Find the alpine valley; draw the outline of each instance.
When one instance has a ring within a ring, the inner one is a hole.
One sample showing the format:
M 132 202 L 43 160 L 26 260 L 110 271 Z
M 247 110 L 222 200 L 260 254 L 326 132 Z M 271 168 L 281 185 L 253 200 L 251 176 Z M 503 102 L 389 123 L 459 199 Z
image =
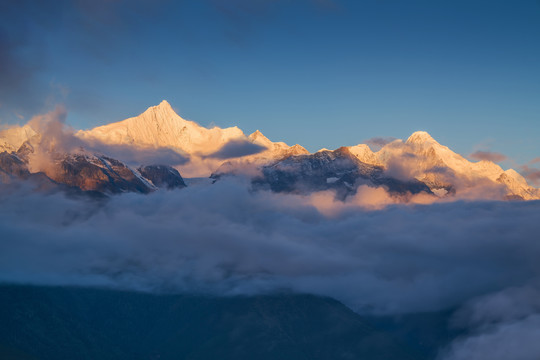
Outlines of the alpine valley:
M 238 128 L 206 128 L 179 116 L 165 100 L 158 105 L 151 107 L 138 116 L 88 130 L 73 131 L 62 124 L 58 111 L 35 118 L 25 125 L 8 128 L 0 132 L 0 180 L 4 183 L 14 184 L 21 180 L 31 182 L 38 191 L 63 191 L 100 197 L 127 192 L 150 193 L 159 189 L 180 189 L 193 184 L 205 183 L 209 185 L 229 176 L 248 178 L 252 188 L 257 191 L 268 191 L 306 195 L 329 190 L 337 200 L 346 200 L 354 196 L 360 196 L 364 189 L 380 189 L 395 203 L 415 202 L 426 203 L 464 199 L 507 200 L 531 200 L 540 198 L 540 190 L 529 185 L 519 173 L 512 169 L 505 170 L 491 161 L 472 162 L 439 143 L 424 131 L 415 132 L 406 140 L 393 140 L 374 153 L 366 143 L 332 150 L 323 149 L 311 154 L 299 144 L 290 146 L 282 142 L 273 142 L 257 130 L 248 136 Z

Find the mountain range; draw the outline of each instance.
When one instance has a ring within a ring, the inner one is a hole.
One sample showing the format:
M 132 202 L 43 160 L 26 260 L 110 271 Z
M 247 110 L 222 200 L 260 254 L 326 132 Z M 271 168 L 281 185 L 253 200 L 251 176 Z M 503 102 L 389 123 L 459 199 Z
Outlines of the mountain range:
M 135 117 L 87 130 L 72 131 L 52 116 L 46 116 L 22 126 L 13 127 L 0 132 L 0 180 L 4 183 L 13 183 L 20 179 L 31 180 L 42 188 L 62 188 L 103 195 L 127 192 L 150 193 L 160 188 L 175 189 L 187 186 L 183 178 L 208 177 L 214 182 L 229 176 L 243 176 L 249 178 L 254 189 L 307 195 L 321 191 L 333 191 L 338 199 L 344 200 L 358 193 L 359 187 L 382 188 L 391 196 L 405 203 L 418 193 L 429 197 L 431 201 L 461 199 L 531 200 L 540 198 L 540 190 L 529 185 L 519 173 L 512 169 L 505 170 L 491 161 L 472 162 L 439 143 L 424 131 L 415 132 L 406 140 L 393 140 L 374 153 L 366 143 L 332 150 L 323 149 L 311 154 L 303 146 L 271 141 L 258 130 L 248 136 L 237 127 L 225 128 L 206 128 L 179 116 L 168 102 L 164 101 Z

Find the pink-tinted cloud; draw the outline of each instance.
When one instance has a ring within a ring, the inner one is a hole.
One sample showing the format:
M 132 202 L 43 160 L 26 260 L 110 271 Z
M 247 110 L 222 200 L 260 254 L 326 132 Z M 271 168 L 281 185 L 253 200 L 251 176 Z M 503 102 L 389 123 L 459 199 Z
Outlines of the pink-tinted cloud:
M 520 171 L 523 176 L 527 181 L 535 186 L 540 186 L 540 169 L 535 168 L 527 165 L 522 165 Z M 534 160 L 536 160 L 540 160 L 540 157 Z M 533 159 L 533 161 L 530 162 L 533 163 L 534 161 Z
M 393 137 L 374 137 L 369 139 L 365 140 L 365 144 L 367 144 L 372 150 L 377 151 L 387 144 L 397 139 Z
M 507 158 L 505 155 L 497 152 L 485 151 L 477 151 L 469 155 L 469 157 L 477 161 L 484 160 L 495 162 L 500 162 L 506 160 Z

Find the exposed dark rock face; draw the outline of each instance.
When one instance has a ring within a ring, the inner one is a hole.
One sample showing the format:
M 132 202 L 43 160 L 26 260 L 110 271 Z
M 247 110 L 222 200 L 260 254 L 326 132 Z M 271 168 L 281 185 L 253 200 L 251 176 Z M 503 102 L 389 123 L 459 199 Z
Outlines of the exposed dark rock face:
M 156 187 L 161 188 L 171 189 L 182 188 L 187 187 L 183 179 L 178 171 L 170 166 L 164 165 L 149 165 L 147 166 L 142 166 L 137 169 L 142 176 L 147 179 L 151 181 Z
M 12 153 L 2 152 L 0 155 L 0 173 L 3 178 L 13 177 L 21 179 L 27 179 L 30 175 L 27 166 L 18 156 Z
M 30 142 L 29 141 L 25 141 L 20 147 L 15 154 L 20 158 L 23 162 L 28 163 L 29 156 L 33 153 L 34 153 L 34 148 Z
M 78 188 L 58 183 L 51 179 L 43 172 L 32 173 L 28 170 L 28 166 L 25 160 L 21 158 L 19 152 L 15 153 L 10 153 L 4 152 L 0 154 L 0 183 L 18 185 L 22 180 L 30 184 L 32 189 L 43 192 L 48 192 L 63 191 L 70 195 L 77 196 L 84 192 Z M 85 192 L 92 197 L 98 197 L 99 194 L 92 192 Z
M 382 167 L 364 163 L 360 161 L 346 148 L 343 147 L 333 151 L 320 151 L 314 154 L 294 156 L 289 157 L 262 168 L 262 176 L 252 180 L 255 188 L 267 188 L 276 192 L 288 192 L 304 194 L 312 192 L 332 189 L 336 191 L 338 199 L 355 193 L 358 186 L 363 184 L 371 186 L 383 186 L 391 193 L 400 194 L 425 192 L 431 193 L 429 187 L 420 181 L 403 181 L 386 176 Z
M 71 186 L 77 187 L 86 191 L 90 190 L 108 193 L 116 193 L 129 192 L 148 193 L 154 190 L 153 186 L 126 165 L 119 161 L 105 156 L 100 157 L 74 154 L 68 154 L 57 161 L 57 168 L 47 174 L 57 182 Z
M 0 182 L 9 183 L 19 180 L 29 180 L 33 182 L 37 190 L 52 190 L 56 189 L 66 191 L 70 193 L 84 192 L 99 197 L 106 194 L 116 194 L 126 192 L 149 193 L 159 188 L 175 189 L 187 187 L 178 170 L 166 165 L 152 165 L 140 167 L 137 171 L 120 161 L 106 156 L 99 156 L 81 153 L 61 154 L 52 154 L 46 174 L 42 172 L 31 173 L 28 168 L 28 161 L 33 152 L 32 146 L 26 143 L 16 152 L 0 152 Z

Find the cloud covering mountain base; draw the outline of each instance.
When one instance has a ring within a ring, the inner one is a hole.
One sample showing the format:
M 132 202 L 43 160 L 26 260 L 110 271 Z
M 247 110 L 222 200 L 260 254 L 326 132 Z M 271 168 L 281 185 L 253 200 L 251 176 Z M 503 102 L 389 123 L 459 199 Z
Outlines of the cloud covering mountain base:
M 161 191 L 148 195 L 126 194 L 97 202 L 68 198 L 62 192 L 48 195 L 29 191 L 25 184 L 2 187 L 0 214 L 0 281 L 11 283 L 94 285 L 157 292 L 191 292 L 221 295 L 256 294 L 289 291 L 329 296 L 339 300 L 360 313 L 403 313 L 463 307 L 464 319 L 473 319 L 484 307 L 473 304 L 499 304 L 496 320 L 489 314 L 472 323 L 460 323 L 466 327 L 489 333 L 455 343 L 447 355 L 456 359 L 481 357 L 463 355 L 509 334 L 517 334 L 535 324 L 540 313 L 540 304 L 530 296 L 524 296 L 522 289 L 535 293 L 540 281 L 540 245 L 538 241 L 540 202 L 457 202 L 427 205 L 391 205 L 379 210 L 370 210 L 349 204 L 329 216 L 318 209 L 312 197 L 249 191 L 245 183 L 235 180 L 223 180 L 211 186 L 193 186 L 180 191 Z M 519 314 L 515 313 L 515 302 L 525 298 L 529 305 Z M 502 291 L 509 300 L 496 302 Z

